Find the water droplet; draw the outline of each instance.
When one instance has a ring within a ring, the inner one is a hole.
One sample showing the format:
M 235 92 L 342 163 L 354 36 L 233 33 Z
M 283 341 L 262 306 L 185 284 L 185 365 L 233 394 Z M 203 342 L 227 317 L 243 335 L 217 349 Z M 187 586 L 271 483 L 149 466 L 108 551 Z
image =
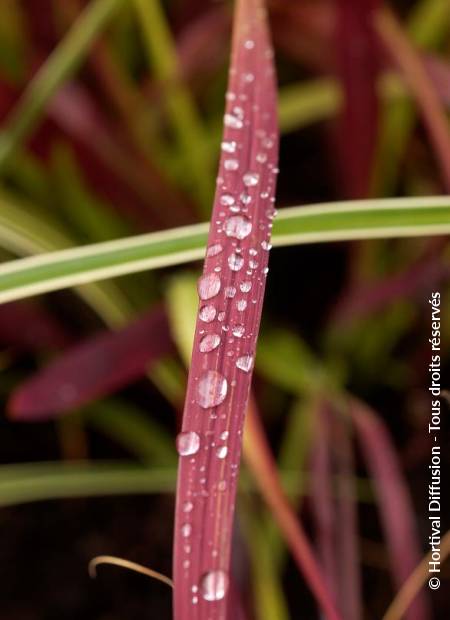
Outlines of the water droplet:
M 241 292 L 246 293 L 250 291 L 252 287 L 252 283 L 249 281 L 245 281 L 240 284 L 240 288 Z
M 181 526 L 181 535 L 186 538 L 189 537 L 192 532 L 192 528 L 191 524 L 187 523 L 186 523 Z
M 223 194 L 220 199 L 220 203 L 225 206 L 230 206 L 234 204 L 236 202 L 235 201 L 234 197 L 230 194 Z
M 239 106 L 235 106 L 233 109 L 233 113 L 241 120 L 245 119 L 244 118 L 244 110 L 243 108 Z
M 236 292 L 236 288 L 232 286 L 228 286 L 227 288 L 226 286 L 224 293 L 225 293 L 225 297 L 229 298 L 233 298 L 235 296 Z
M 207 353 L 212 351 L 218 347 L 220 343 L 221 339 L 219 335 L 215 334 L 206 334 L 201 340 L 199 344 L 199 350 L 204 353 Z
M 265 138 L 262 140 L 262 144 L 265 148 L 269 149 L 273 147 L 274 143 L 274 141 L 270 138 Z
M 187 456 L 196 454 L 198 452 L 200 445 L 200 438 L 197 433 L 192 431 L 178 433 L 176 441 L 176 445 L 177 451 L 180 456 Z
M 233 129 L 241 129 L 243 126 L 243 122 L 237 117 L 231 114 L 225 114 L 224 118 L 224 122 L 225 126 L 226 126 Z
M 227 446 L 221 446 L 216 449 L 216 454 L 218 458 L 222 459 L 226 458 L 228 451 L 228 450 Z
M 215 273 L 204 274 L 199 280 L 198 283 L 198 294 L 202 300 L 206 300 L 211 298 L 217 295 L 220 290 L 221 286 L 221 281 L 219 276 Z
M 248 187 L 256 186 L 259 181 L 259 173 L 249 172 L 243 176 L 243 180 L 244 184 Z
M 239 338 L 243 336 L 245 332 L 245 327 L 242 325 L 237 325 L 233 327 L 232 332 L 234 336 Z
M 256 256 L 258 252 L 257 251 L 256 249 L 252 248 L 250 248 L 249 251 L 250 256 Z
M 224 166 L 225 170 L 230 171 L 234 171 L 238 169 L 239 167 L 239 161 L 235 159 L 228 159 L 224 161 Z
M 208 323 L 213 321 L 216 315 L 216 308 L 212 305 L 205 305 L 200 308 L 199 313 L 199 319 L 205 322 Z
M 242 299 L 238 300 L 237 304 L 236 304 L 238 311 L 245 311 L 245 310 L 247 307 L 247 302 L 245 299 Z
M 227 394 L 228 387 L 227 380 L 219 372 L 212 370 L 208 370 L 199 380 L 197 386 L 197 401 L 200 406 L 205 409 L 217 406 L 223 402 Z
M 269 251 L 272 247 L 272 246 L 269 242 L 265 241 L 262 241 L 261 244 L 262 249 Z
M 227 486 L 227 484 L 225 480 L 223 480 L 219 482 L 217 486 L 218 490 L 223 492 L 224 491 L 226 490 Z
M 227 153 L 233 153 L 236 151 L 237 143 L 234 141 L 225 141 L 221 143 L 221 150 Z
M 187 501 L 182 505 L 183 512 L 188 513 L 190 513 L 193 509 L 194 506 L 192 502 L 188 501 Z
M 241 192 L 240 199 L 241 201 L 244 205 L 248 205 L 251 201 L 251 196 L 248 194 L 244 192 L 242 194 Z
M 251 370 L 253 363 L 253 357 L 250 355 L 246 355 L 239 357 L 236 361 L 236 367 L 245 372 L 249 372 Z
M 236 215 L 229 218 L 225 221 L 224 228 L 225 232 L 227 236 L 236 238 L 241 240 L 245 238 L 250 234 L 252 229 L 252 225 L 249 219 L 243 216 Z
M 259 163 L 263 164 L 267 162 L 267 154 L 265 153 L 258 153 L 256 156 L 256 161 Z
M 218 316 L 218 319 L 221 323 L 225 318 L 225 311 L 221 311 L 223 312 L 220 312 Z
M 245 82 L 249 83 L 253 82 L 255 78 L 254 74 L 250 73 L 246 73 L 242 75 Z
M 258 265 L 257 261 L 253 260 L 250 260 L 249 263 L 249 267 L 252 269 L 256 269 Z
M 202 577 L 201 584 L 201 590 L 203 599 L 207 601 L 215 601 L 222 600 L 225 596 L 227 592 L 229 582 L 227 573 L 221 570 L 209 571 Z
M 223 249 L 223 248 L 221 244 L 217 243 L 212 245 L 208 247 L 207 254 L 206 252 L 207 257 L 212 257 L 217 255 L 221 253 Z
M 245 41 L 244 46 L 246 49 L 250 49 L 249 50 L 254 48 L 255 44 L 253 40 L 247 40 L 248 41 Z
M 232 253 L 228 258 L 228 264 L 231 270 L 234 271 L 238 271 L 243 267 L 244 263 L 244 258 L 236 253 Z

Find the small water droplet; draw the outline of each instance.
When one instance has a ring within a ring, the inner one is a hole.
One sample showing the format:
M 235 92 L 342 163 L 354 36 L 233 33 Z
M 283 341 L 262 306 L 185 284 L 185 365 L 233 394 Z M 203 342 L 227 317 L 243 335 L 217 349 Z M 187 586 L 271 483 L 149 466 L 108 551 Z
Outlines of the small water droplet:
M 192 532 L 192 528 L 191 524 L 187 523 L 186 523 L 181 526 L 181 535 L 185 538 L 189 537 L 190 536 Z
M 202 300 L 206 300 L 211 298 L 217 295 L 220 290 L 221 286 L 221 281 L 219 276 L 215 273 L 204 274 L 199 280 L 198 283 L 198 292 L 199 296 Z
M 244 110 L 243 108 L 239 106 L 235 106 L 233 109 L 233 113 L 241 120 L 245 119 L 244 118 Z
M 225 114 L 224 118 L 224 122 L 225 126 L 226 126 L 233 129 L 242 129 L 243 125 L 243 124 L 242 120 L 235 116 L 231 114 Z
M 242 325 L 237 325 L 233 327 L 232 332 L 234 336 L 240 338 L 244 335 L 245 331 L 245 327 Z
M 218 347 L 220 343 L 221 339 L 219 335 L 215 334 L 206 334 L 201 340 L 199 344 L 199 350 L 204 353 L 207 353 L 212 351 Z
M 230 206 L 234 204 L 236 202 L 235 201 L 234 197 L 230 194 L 223 194 L 220 199 L 220 203 L 225 206 Z
M 238 300 L 236 305 L 238 310 L 239 311 L 244 312 L 247 307 L 247 302 L 245 299 L 241 299 L 239 300 Z
M 249 219 L 243 216 L 236 215 L 231 217 L 226 220 L 224 226 L 224 230 L 227 236 L 236 238 L 241 240 L 245 238 L 250 234 L 252 229 L 252 225 Z
M 177 451 L 180 456 L 187 456 L 196 454 L 198 452 L 200 445 L 200 437 L 196 432 L 192 431 L 178 433 L 176 441 L 176 445 Z
M 247 49 L 253 49 L 255 45 L 255 42 L 252 40 L 247 40 L 246 42 L 245 40 L 244 47 Z
M 227 592 L 229 582 L 227 572 L 220 570 L 208 571 L 202 578 L 201 583 L 201 591 L 203 599 L 207 601 L 215 601 L 222 600 L 225 596 Z
M 256 156 L 256 161 L 259 163 L 263 164 L 267 162 L 267 154 L 265 153 L 258 153 Z
M 235 159 L 228 159 L 224 161 L 224 166 L 225 170 L 230 171 L 236 171 L 239 167 L 239 161 Z
M 243 176 L 243 180 L 244 184 L 248 187 L 256 186 L 259 181 L 259 174 L 254 172 L 248 172 Z
M 217 255 L 221 253 L 223 249 L 223 248 L 221 244 L 217 243 L 212 245 L 208 247 L 207 254 L 206 252 L 207 257 L 212 257 Z
M 249 267 L 252 269 L 256 269 L 258 265 L 257 261 L 253 260 L 250 260 L 249 263 Z
M 257 251 L 256 249 L 252 248 L 250 248 L 249 251 L 249 255 L 252 256 L 256 256 L 258 252 Z
M 190 513 L 193 509 L 194 506 L 192 502 L 190 501 L 185 501 L 182 507 L 183 512 L 188 513 Z
M 224 441 L 228 439 L 229 435 L 229 431 L 223 431 L 220 435 L 220 439 Z
M 234 141 L 225 141 L 221 143 L 221 150 L 227 153 L 235 153 L 237 145 L 238 144 Z
M 245 73 L 244 75 L 243 73 L 243 78 L 246 83 L 251 83 L 253 82 L 255 78 L 254 74 L 250 73 Z
M 250 355 L 246 355 L 239 357 L 236 361 L 236 367 L 245 372 L 249 372 L 251 370 L 253 363 L 253 357 Z
M 236 288 L 232 286 L 228 286 L 227 288 L 226 286 L 224 293 L 226 298 L 232 298 L 235 296 L 236 292 Z
M 216 315 L 216 308 L 212 305 L 205 305 L 200 308 L 199 313 L 199 318 L 204 322 L 208 323 L 213 321 Z
M 223 402 L 227 394 L 228 386 L 227 381 L 224 376 L 218 372 L 213 370 L 208 370 L 199 380 L 197 386 L 197 401 L 200 406 L 205 409 L 217 406 Z
M 231 270 L 234 271 L 238 271 L 243 267 L 244 263 L 244 258 L 236 253 L 232 253 L 228 258 L 228 264 Z
M 217 486 L 218 490 L 222 492 L 226 490 L 227 486 L 227 484 L 225 480 L 223 480 L 219 482 Z
M 222 459 L 226 458 L 228 451 L 228 450 L 227 446 L 221 446 L 216 449 L 216 454 L 218 458 Z
M 269 251 L 272 247 L 272 245 L 268 242 L 264 240 L 264 241 L 261 242 L 261 246 L 263 250 Z
M 241 292 L 246 293 L 250 291 L 252 287 L 252 283 L 249 281 L 245 281 L 240 284 L 240 288 Z
M 251 201 L 251 196 L 248 194 L 244 192 L 242 194 L 241 192 L 240 199 L 241 201 L 244 205 L 248 205 Z

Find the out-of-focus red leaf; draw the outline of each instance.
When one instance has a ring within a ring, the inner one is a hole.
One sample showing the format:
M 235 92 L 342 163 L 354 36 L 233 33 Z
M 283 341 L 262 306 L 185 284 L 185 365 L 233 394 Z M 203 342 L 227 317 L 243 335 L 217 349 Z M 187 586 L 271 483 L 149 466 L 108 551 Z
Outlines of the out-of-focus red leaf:
M 372 27 L 373 13 L 379 4 L 379 0 L 337 0 L 336 30 L 337 72 L 344 91 L 344 104 L 338 124 L 337 137 L 337 161 L 346 196 L 350 198 L 362 198 L 368 195 L 378 129 L 378 100 L 376 88 L 379 69 L 379 57 L 376 37 Z
M 373 410 L 356 398 L 352 398 L 349 403 L 351 414 L 362 454 L 372 478 L 378 499 L 381 522 L 385 533 L 391 566 L 392 578 L 398 589 L 402 586 L 420 562 L 422 556 L 417 529 L 414 519 L 414 511 L 405 480 L 398 461 L 396 452 L 385 426 Z M 429 620 L 431 616 L 428 597 L 424 591 L 419 591 L 405 616 L 405 620 Z
M 444 103 L 449 109 L 450 105 L 450 63 L 435 55 L 429 54 L 423 55 L 423 60 L 426 72 L 433 83 L 437 94 L 442 103 Z
M 450 276 L 450 267 L 440 258 L 434 255 L 423 257 L 405 270 L 399 273 L 381 278 L 371 283 L 359 283 L 352 286 L 341 298 L 332 316 L 332 322 L 342 325 L 349 325 L 357 319 L 379 311 L 387 307 L 392 303 L 403 299 L 416 297 Z
M 34 302 L 14 302 L 0 305 L 0 343 L 7 346 L 11 346 L 20 350 L 27 350 L 36 351 L 42 349 L 59 349 L 68 345 L 71 339 L 61 324 L 41 306 Z
M 104 332 L 69 350 L 22 384 L 12 395 L 8 405 L 9 416 L 15 420 L 31 421 L 49 419 L 79 407 L 91 401 L 112 393 L 144 375 L 145 371 L 153 363 L 173 350 L 166 313 L 162 307 L 156 307 L 146 315 L 118 332 Z

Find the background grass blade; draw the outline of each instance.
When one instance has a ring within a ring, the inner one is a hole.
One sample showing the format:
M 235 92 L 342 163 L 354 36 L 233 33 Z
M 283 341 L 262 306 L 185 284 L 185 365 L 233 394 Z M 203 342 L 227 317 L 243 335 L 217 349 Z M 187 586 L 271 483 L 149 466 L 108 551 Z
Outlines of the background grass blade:
M 93 0 L 87 7 L 70 29 L 68 33 L 47 60 L 30 83 L 19 102 L 13 111 L 0 135 L 0 169 L 3 167 L 16 148 L 30 133 L 39 119 L 47 103 L 58 87 L 68 79 L 85 57 L 93 41 L 99 32 L 123 2 L 123 0 Z
M 206 223 L 185 227 L 67 250 L 19 260 L 4 264 L 0 268 L 0 303 L 95 281 L 145 270 L 179 264 L 199 259 L 203 256 L 207 232 Z M 273 228 L 273 246 L 295 245 L 328 241 L 436 235 L 448 234 L 450 230 L 450 199 L 446 197 L 427 197 L 421 198 L 372 200 L 312 205 L 281 210 Z M 12 234 L 10 222 L 4 220 L 0 211 L 0 241 L 5 230 Z

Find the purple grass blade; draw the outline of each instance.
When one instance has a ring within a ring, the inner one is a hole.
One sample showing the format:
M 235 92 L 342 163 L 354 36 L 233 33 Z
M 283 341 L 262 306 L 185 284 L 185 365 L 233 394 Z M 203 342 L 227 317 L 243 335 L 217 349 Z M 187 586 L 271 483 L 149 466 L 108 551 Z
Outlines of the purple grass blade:
M 112 393 L 144 375 L 145 371 L 154 362 L 173 351 L 167 318 L 162 306 L 153 309 L 145 316 L 118 332 L 104 332 L 69 350 L 22 384 L 13 394 L 8 404 L 9 416 L 16 420 L 33 421 L 52 418 L 84 405 L 93 400 Z
M 341 170 L 346 195 L 351 198 L 362 198 L 368 195 L 377 135 L 378 113 L 378 100 L 376 90 L 376 84 L 379 68 L 376 39 L 372 26 L 373 11 L 379 6 L 379 0 L 338 0 L 337 5 L 336 35 L 338 72 L 344 91 L 344 104 L 339 125 L 337 140 Z
M 0 305 L 0 345 L 10 347 L 15 350 L 23 351 L 53 350 L 61 349 L 69 345 L 71 338 L 59 321 L 47 311 L 45 307 L 34 301 L 14 302 Z M 28 329 L 22 329 L 25 324 Z
M 353 397 L 350 403 L 350 409 L 357 436 L 377 493 L 381 520 L 386 537 L 391 566 L 392 576 L 395 584 L 399 590 L 419 564 L 422 558 L 416 525 L 414 521 L 414 511 L 404 478 L 399 464 L 395 449 L 392 444 L 385 426 L 376 414 L 365 404 Z M 422 590 L 416 596 L 404 616 L 405 620 L 429 620 L 431 616 L 429 602 L 426 593 Z
M 262 0 L 237 0 L 235 11 L 232 54 L 220 165 L 203 275 L 198 285 L 200 301 L 181 433 L 177 442 L 180 457 L 179 466 L 174 545 L 174 617 L 178 620 L 224 620 L 227 615 L 232 530 L 244 415 L 247 406 L 264 293 L 272 219 L 275 214 L 274 201 L 278 147 L 278 131 L 276 115 L 276 89 L 271 47 Z

